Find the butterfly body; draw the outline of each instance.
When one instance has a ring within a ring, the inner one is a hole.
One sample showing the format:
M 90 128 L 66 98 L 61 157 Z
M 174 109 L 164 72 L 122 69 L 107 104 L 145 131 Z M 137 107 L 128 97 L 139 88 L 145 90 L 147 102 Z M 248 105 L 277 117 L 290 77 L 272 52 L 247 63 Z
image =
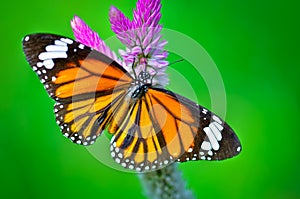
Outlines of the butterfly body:
M 165 89 L 157 87 L 151 83 L 153 76 L 146 71 L 141 72 L 133 77 L 119 64 L 105 55 L 68 38 L 51 34 L 33 34 L 25 37 L 23 41 L 23 49 L 27 59 L 33 70 L 39 77 L 50 97 L 55 100 L 54 110 L 57 122 L 64 136 L 73 142 L 82 145 L 92 145 L 100 134 L 106 129 L 113 135 L 110 148 L 112 158 L 119 164 L 126 168 L 138 171 L 145 171 L 161 168 L 175 161 L 182 162 L 193 160 L 220 160 L 232 157 L 240 153 L 241 149 L 240 143 L 232 128 L 220 118 L 203 107 L 182 96 Z
M 131 96 L 132 99 L 137 99 L 141 98 L 148 90 L 150 85 L 151 87 L 151 84 L 150 84 L 147 84 L 139 86 L 134 89 L 133 88 L 133 92 Z

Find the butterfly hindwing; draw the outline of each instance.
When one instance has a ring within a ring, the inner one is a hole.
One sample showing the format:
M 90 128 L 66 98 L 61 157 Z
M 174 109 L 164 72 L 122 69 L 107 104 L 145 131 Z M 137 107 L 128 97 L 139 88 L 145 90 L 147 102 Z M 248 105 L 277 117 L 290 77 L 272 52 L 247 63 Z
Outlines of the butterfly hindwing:
M 23 47 L 26 57 L 32 68 L 36 72 L 51 98 L 53 98 L 56 102 L 54 109 L 57 121 L 64 135 L 75 143 L 86 145 L 93 143 L 95 139 L 109 123 L 112 113 L 125 94 L 126 89 L 130 86 L 132 79 L 125 69 L 117 63 L 106 56 L 69 38 L 51 34 L 33 34 L 25 37 L 23 41 Z
M 95 140 L 109 124 L 112 118 L 112 114 L 115 110 L 118 105 L 123 99 L 125 95 L 125 90 L 120 90 L 113 93 L 101 96 L 94 99 L 93 98 L 77 101 L 67 104 L 62 104 L 58 102 L 54 105 L 54 110 L 56 117 L 57 122 L 64 136 L 70 139 L 75 143 L 80 144 L 86 145 L 93 144 Z

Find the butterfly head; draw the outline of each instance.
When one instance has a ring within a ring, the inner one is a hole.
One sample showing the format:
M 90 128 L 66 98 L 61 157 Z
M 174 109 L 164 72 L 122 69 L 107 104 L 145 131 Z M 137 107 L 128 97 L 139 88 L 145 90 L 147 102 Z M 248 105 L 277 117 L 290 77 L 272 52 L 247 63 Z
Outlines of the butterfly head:
M 144 83 L 147 83 L 150 79 L 151 81 L 151 75 L 146 71 L 141 71 L 138 76 L 138 79 Z

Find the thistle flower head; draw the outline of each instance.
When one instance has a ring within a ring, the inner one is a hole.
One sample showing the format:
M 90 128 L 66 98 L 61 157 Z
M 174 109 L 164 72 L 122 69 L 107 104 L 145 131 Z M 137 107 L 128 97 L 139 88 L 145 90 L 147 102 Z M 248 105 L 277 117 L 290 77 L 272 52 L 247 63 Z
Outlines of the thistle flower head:
M 113 6 L 110 9 L 109 14 L 109 18 L 111 25 L 111 29 L 115 32 L 117 37 L 126 47 L 124 50 L 119 50 L 122 60 L 118 59 L 116 55 L 105 43 L 99 36 L 99 35 L 88 27 L 79 17 L 75 16 L 71 23 L 72 28 L 75 36 L 78 41 L 97 50 L 115 60 L 125 68 L 128 72 L 138 74 L 142 71 L 148 71 L 153 77 L 153 84 L 164 86 L 168 83 L 168 79 L 165 73 L 166 68 L 168 65 L 168 61 L 166 61 L 168 54 L 163 47 L 168 43 L 160 37 L 162 37 L 161 33 L 162 27 L 159 23 L 161 16 L 160 10 L 161 8 L 160 0 L 139 0 L 133 13 L 133 20 L 131 20 L 127 17 L 119 10 Z

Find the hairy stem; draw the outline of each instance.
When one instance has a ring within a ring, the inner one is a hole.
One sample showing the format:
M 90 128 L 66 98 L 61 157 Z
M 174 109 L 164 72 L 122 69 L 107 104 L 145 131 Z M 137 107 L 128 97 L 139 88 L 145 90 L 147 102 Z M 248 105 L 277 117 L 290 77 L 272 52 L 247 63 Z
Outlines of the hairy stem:
M 139 176 L 146 196 L 150 199 L 193 199 L 194 197 L 191 191 L 186 189 L 186 183 L 182 177 L 181 171 L 177 168 L 177 163 L 174 163 L 170 165 L 159 170 L 154 171 L 140 174 Z

